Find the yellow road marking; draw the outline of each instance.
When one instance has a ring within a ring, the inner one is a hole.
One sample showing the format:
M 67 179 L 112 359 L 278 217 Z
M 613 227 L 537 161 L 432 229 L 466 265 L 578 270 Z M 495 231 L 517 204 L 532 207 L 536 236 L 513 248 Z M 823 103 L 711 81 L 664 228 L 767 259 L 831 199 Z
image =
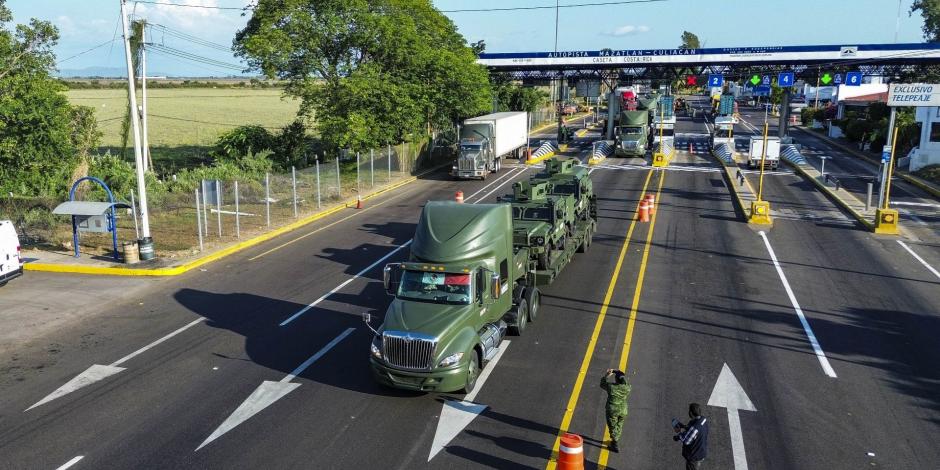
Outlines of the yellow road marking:
M 659 211 L 655 210 L 651 219 L 649 230 L 645 244 L 644 251 L 639 269 L 635 290 L 630 312 L 618 369 L 625 372 L 627 371 L 628 361 L 640 298 L 646 270 L 656 219 Z M 606 468 L 609 455 L 608 449 L 606 445 L 601 448 L 601 452 L 598 460 L 598 469 L 602 470 Z M 665 171 L 662 171 L 657 190 L 655 204 L 658 206 L 660 202 L 660 196 L 664 180 Z M 605 425 L 604 437 L 603 439 L 605 443 L 609 441 L 609 433 Z
M 248 259 L 248 261 L 252 261 L 299 241 L 352 218 L 372 209 L 398 198 L 406 193 L 402 193 L 391 197 L 380 202 L 360 210 L 358 210 L 351 215 L 345 217 L 298 237 L 291 240 Z
M 567 432 L 576 407 L 587 371 L 593 356 L 599 334 L 603 325 L 610 302 L 619 278 L 620 271 L 628 249 L 638 218 L 638 208 L 635 212 L 610 280 L 591 338 L 587 346 L 575 383 L 567 404 L 565 412 L 552 448 L 552 453 L 546 467 L 547 470 L 555 470 L 557 463 L 557 457 L 560 446 L 560 440 L 563 434 Z M 651 179 L 654 170 L 650 170 L 645 181 L 641 194 L 645 194 Z M 638 202 L 638 207 L 642 200 Z

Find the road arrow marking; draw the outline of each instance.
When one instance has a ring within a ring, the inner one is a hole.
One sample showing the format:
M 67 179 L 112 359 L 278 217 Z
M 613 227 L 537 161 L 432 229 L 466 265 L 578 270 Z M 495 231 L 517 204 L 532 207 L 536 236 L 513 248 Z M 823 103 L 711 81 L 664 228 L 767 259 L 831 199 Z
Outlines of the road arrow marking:
M 123 371 L 125 368 L 118 366 L 192 327 L 206 319 L 200 318 L 135 351 L 108 365 L 103 365 L 95 364 L 90 367 L 48 395 L 25 410 L 24 412 L 44 404 L 68 394 Z
M 463 400 L 448 400 L 444 402 L 428 459 L 429 462 L 474 420 L 479 415 L 486 409 L 487 405 L 472 403 L 476 396 L 481 389 L 509 345 L 510 340 L 504 340 L 500 346 L 499 350 L 478 378 L 476 388 L 470 393 L 465 396 Z
M 726 363 L 725 362 L 708 402 L 708 406 L 723 407 L 727 409 L 732 446 L 734 465 L 735 470 L 748 470 L 744 443 L 738 411 L 742 410 L 749 411 L 757 411 L 754 406 Z
M 265 381 L 208 437 L 194 450 L 197 451 L 212 442 L 277 401 L 302 384 L 296 383 L 291 383 L 291 381 L 333 348 L 356 329 L 348 328 L 278 382 L 270 381 Z

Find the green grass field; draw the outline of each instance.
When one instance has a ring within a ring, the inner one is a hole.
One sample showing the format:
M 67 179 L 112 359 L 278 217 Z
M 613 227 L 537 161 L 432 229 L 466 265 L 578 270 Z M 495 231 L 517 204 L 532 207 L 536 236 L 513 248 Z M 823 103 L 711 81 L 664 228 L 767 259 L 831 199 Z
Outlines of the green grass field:
M 148 89 L 149 141 L 154 164 L 159 172 L 170 172 L 176 169 L 195 165 L 203 161 L 221 133 L 240 125 L 254 124 L 266 127 L 273 132 L 290 123 L 295 117 L 299 104 L 296 100 L 282 98 L 282 89 L 179 88 L 175 89 Z M 69 90 L 66 95 L 73 104 L 89 106 L 95 109 L 100 129 L 103 133 L 101 152 L 120 153 L 122 121 L 128 107 L 126 90 L 92 89 L 88 90 Z M 128 155 L 133 155 L 131 140 Z

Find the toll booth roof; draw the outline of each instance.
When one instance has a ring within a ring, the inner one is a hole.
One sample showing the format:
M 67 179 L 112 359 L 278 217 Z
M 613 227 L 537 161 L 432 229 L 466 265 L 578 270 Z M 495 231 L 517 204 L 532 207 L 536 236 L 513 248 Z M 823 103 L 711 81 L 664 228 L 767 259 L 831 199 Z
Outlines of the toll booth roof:
M 118 202 L 113 203 L 108 202 L 86 201 L 67 201 L 60 204 L 53 210 L 53 214 L 65 215 L 88 216 L 99 216 L 103 215 L 113 206 L 116 208 L 130 208 L 129 204 Z

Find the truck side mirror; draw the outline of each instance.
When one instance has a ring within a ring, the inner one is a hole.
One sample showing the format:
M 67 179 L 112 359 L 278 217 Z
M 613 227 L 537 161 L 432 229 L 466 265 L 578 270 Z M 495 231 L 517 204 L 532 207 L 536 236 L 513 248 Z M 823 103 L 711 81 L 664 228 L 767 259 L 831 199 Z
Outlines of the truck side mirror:
M 390 263 L 385 266 L 383 270 L 383 284 L 385 289 L 388 294 L 393 296 L 397 294 L 398 289 L 401 277 L 401 263 Z
M 500 275 L 494 272 L 490 277 L 491 296 L 493 300 L 498 300 L 501 294 Z

